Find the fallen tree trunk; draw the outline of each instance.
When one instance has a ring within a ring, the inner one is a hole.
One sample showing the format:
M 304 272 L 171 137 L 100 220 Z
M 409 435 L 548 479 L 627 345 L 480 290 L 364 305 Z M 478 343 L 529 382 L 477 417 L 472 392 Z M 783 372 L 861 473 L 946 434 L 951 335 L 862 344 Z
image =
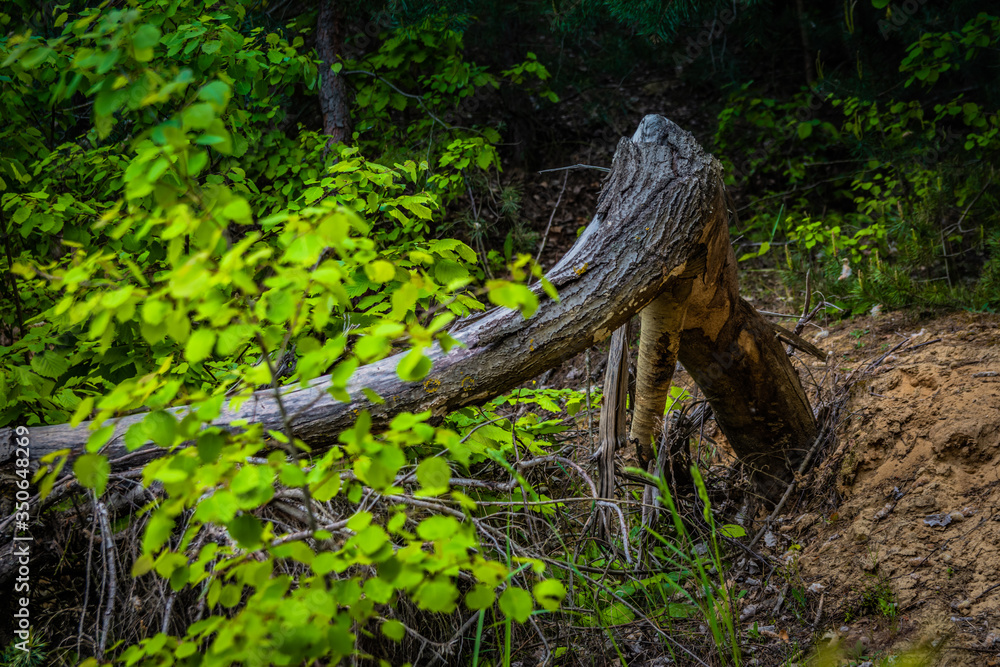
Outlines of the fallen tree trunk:
M 658 432 L 675 360 L 679 358 L 703 388 L 725 433 L 744 461 L 764 463 L 756 479 L 789 479 L 784 453 L 804 448 L 816 433 L 811 411 L 781 345 L 766 321 L 738 298 L 733 254 L 729 242 L 721 165 L 687 133 L 662 116 L 646 116 L 632 139 L 621 140 L 594 218 L 576 244 L 546 276 L 559 291 L 559 302 L 550 301 L 536 285 L 542 306 L 526 321 L 518 312 L 497 308 L 465 321 L 452 335 L 463 345 L 446 353 L 436 344 L 428 353 L 434 364 L 430 375 L 421 382 L 402 382 L 395 373 L 400 354 L 357 369 L 347 389 L 352 402 L 343 403 L 329 395 L 330 377 L 319 378 L 307 388 L 288 387 L 279 393 L 295 435 L 315 450 L 336 443 L 340 432 L 351 426 L 362 409 L 370 411 L 373 428 L 385 427 L 396 413 L 431 411 L 436 418 L 467 404 L 481 403 L 520 384 L 608 337 L 637 313 L 644 313 L 636 407 L 631 436 L 644 443 L 639 454 L 647 456 L 651 435 Z M 32 427 L 30 435 L 32 461 L 66 448 L 73 457 L 83 452 L 92 425 L 85 422 L 76 427 L 65 425 Z M 258 391 L 237 409 L 225 409 L 213 423 L 227 428 L 239 420 L 282 431 L 281 411 L 273 390 Z M 122 440 L 127 429 L 145 417 L 141 413 L 114 420 L 114 435 L 102 451 L 113 461 L 128 455 L 127 463 L 134 466 L 137 453 L 129 453 Z M 10 429 L 0 429 L 0 463 L 14 458 L 14 435 Z M 361 388 L 371 389 L 386 400 L 380 405 L 367 400 Z M 139 457 L 158 456 L 163 450 L 144 445 Z M 725 371 L 718 378 L 713 363 Z M 188 408 L 172 409 L 180 415 Z

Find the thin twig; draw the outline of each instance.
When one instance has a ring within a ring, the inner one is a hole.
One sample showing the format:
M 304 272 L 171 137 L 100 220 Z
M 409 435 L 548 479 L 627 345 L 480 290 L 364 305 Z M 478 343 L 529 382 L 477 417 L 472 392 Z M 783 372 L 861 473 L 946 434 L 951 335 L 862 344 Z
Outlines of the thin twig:
M 963 230 L 961 226 L 971 209 L 988 188 L 993 184 L 993 180 L 992 176 L 993 172 L 993 167 L 991 167 L 991 178 L 987 180 L 987 184 L 972 200 L 966 207 L 956 223 L 943 232 L 944 235 L 950 235 L 952 231 L 956 230 L 962 233 L 967 233 L 974 230 Z
M 810 449 L 800 465 L 795 475 L 772 512 L 765 520 L 764 524 L 755 536 L 753 537 L 748 546 L 752 548 L 768 529 L 771 523 L 777 516 L 780 512 L 796 487 L 799 479 L 804 472 L 821 443 L 825 441 L 827 433 L 828 426 L 824 424 Z
M 941 342 L 942 338 L 938 338 L 931 340 L 912 346 L 907 349 L 907 352 L 911 352 L 917 349 L 936 343 Z
M 830 179 L 826 179 L 801 188 L 795 188 L 763 197 L 758 198 L 752 201 L 748 204 L 736 210 L 737 213 L 750 208 L 760 202 L 779 197 L 783 197 L 792 194 L 808 191 L 827 183 L 844 180 L 847 176 L 839 176 Z
M 536 631 L 543 644 L 545 652 L 543 659 L 540 664 L 540 667 L 545 667 L 552 655 L 548 642 L 533 616 L 529 616 L 529 620 Z
M 482 132 L 473 128 L 461 126 L 451 125 L 446 122 L 433 113 L 426 105 L 422 97 L 411 93 L 407 93 L 379 75 L 373 72 L 365 70 L 346 70 L 341 72 L 341 75 L 363 74 L 376 79 L 391 88 L 399 94 L 407 98 L 415 100 L 428 116 L 448 130 L 460 129 L 476 133 L 482 135 Z
M 622 534 L 622 539 L 625 551 L 626 561 L 629 565 L 633 564 L 629 545 L 627 528 L 621 508 L 617 505 L 613 503 L 598 500 L 595 504 L 601 507 L 606 507 L 611 509 L 617 514 Z
M 545 173 L 583 168 L 598 170 L 604 172 L 611 172 L 610 168 L 603 167 L 578 163 L 570 166 L 540 170 L 537 174 Z
M 551 213 L 544 233 L 541 242 L 540 246 L 535 259 L 535 264 L 539 265 L 540 260 L 545 247 L 551 226 L 567 186 L 568 180 L 568 173 L 567 171 L 559 195 Z M 540 279 L 536 278 L 536 282 Z
M 286 451 L 291 457 L 299 453 L 295 444 L 294 432 L 288 415 L 285 409 L 278 383 L 278 377 L 271 359 L 267 352 L 267 347 L 261 335 L 257 331 L 256 336 L 262 354 L 266 362 L 272 379 L 271 383 L 275 398 L 282 420 L 285 434 L 289 441 Z M 307 483 L 301 487 L 309 519 L 309 529 L 315 531 L 317 525 L 313 508 L 313 503 Z
M 561 456 L 553 455 L 537 457 L 519 465 L 519 469 L 524 469 L 545 463 L 556 462 L 574 468 L 588 485 L 595 500 L 598 498 L 598 488 L 590 477 L 577 462 Z
M 86 566 L 85 571 L 84 595 L 78 628 L 77 647 L 77 655 L 81 655 L 81 643 L 86 612 L 89 599 L 90 583 L 90 577 L 93 548 L 93 541 L 91 538 L 88 542 L 88 549 Z M 91 537 L 95 533 L 98 518 L 95 511 L 91 527 Z M 12 518 L 15 515 L 11 514 Z
M 979 594 L 972 600 L 973 602 L 977 601 L 989 593 L 998 588 L 1000 588 L 1000 582 L 991 586 L 983 591 Z
M 102 620 L 102 624 L 96 656 L 99 663 L 103 658 L 114 610 L 117 585 L 117 575 L 115 562 L 116 554 L 107 509 L 103 503 L 97 500 L 95 495 L 94 503 L 96 513 L 100 523 L 104 552 L 105 569 L 107 574 L 107 598 Z
M 879 366 L 886 358 L 901 347 L 905 345 L 910 342 L 910 339 L 904 339 L 898 343 L 889 350 L 882 355 L 869 366 L 869 368 L 875 368 Z
M 585 353 L 585 361 L 586 383 L 585 398 L 587 405 L 587 426 L 589 451 L 594 451 L 593 427 L 592 420 L 591 389 L 591 371 L 590 348 L 588 347 Z
M 813 622 L 813 627 L 817 627 L 819 624 L 822 617 L 824 599 L 825 597 L 825 592 L 821 594 L 816 615 Z

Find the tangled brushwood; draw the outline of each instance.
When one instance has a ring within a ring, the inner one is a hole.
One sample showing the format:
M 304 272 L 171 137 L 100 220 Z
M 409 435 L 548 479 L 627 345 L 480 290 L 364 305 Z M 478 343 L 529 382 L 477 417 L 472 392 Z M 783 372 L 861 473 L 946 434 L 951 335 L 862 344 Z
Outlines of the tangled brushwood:
M 153 507 L 169 501 L 162 482 L 145 479 L 140 468 L 113 473 L 99 502 L 74 479 L 58 480 L 41 506 L 44 535 L 38 568 L 48 574 L 39 584 L 38 647 L 54 664 L 123 644 L 143 646 L 147 654 L 180 648 L 173 637 L 191 636 L 212 619 L 238 619 L 266 601 L 238 582 L 264 587 L 269 578 L 293 590 L 320 575 L 325 590 L 357 589 L 358 607 L 326 611 L 354 637 L 343 652 L 399 664 L 498 664 L 513 655 L 536 664 L 602 664 L 603 656 L 619 656 L 631 664 L 742 664 L 743 658 L 791 659 L 801 653 L 809 632 L 823 617 L 823 597 L 807 590 L 796 571 L 794 550 L 775 554 L 776 515 L 835 502 L 826 491 L 838 464 L 829 458 L 850 389 L 889 356 L 884 352 L 845 377 L 829 367 L 798 361 L 821 423 L 820 435 L 778 507 L 767 513 L 715 426 L 706 403 L 679 389 L 659 444 L 671 463 L 659 480 L 646 480 L 628 451 L 617 452 L 618 490 L 615 498 L 599 499 L 592 445 L 601 394 L 562 389 L 523 389 L 452 417 L 462 442 L 475 450 L 481 442 L 487 455 L 470 464 L 468 477 L 433 478 L 425 463 L 405 463 L 381 490 L 362 483 L 353 471 L 338 472 L 336 484 L 351 490 L 326 499 L 304 497 L 302 489 L 275 484 L 273 496 L 250 513 L 262 527 L 268 550 L 244 546 L 248 538 L 209 522 L 198 524 L 199 507 L 182 510 L 164 538 L 176 565 L 172 571 L 143 555 Z M 411 597 L 396 594 L 415 549 L 435 563 L 428 570 L 448 574 L 461 559 L 483 557 L 474 574 L 458 571 L 454 586 L 436 585 L 432 573 Z M 268 663 L 268 651 L 304 641 L 293 614 L 261 637 L 246 659 Z M 760 619 L 777 617 L 783 610 L 802 620 L 799 638 L 778 634 Z M 644 527 L 643 481 L 654 482 L 660 491 L 652 521 Z M 491 561 L 505 566 L 495 597 L 478 568 Z M 250 457 L 240 469 L 267 466 L 269 460 Z M 605 532 L 597 525 L 602 509 L 611 519 Z M 0 528 L 9 541 L 12 527 L 8 520 Z M 310 615 L 311 598 L 297 600 Z

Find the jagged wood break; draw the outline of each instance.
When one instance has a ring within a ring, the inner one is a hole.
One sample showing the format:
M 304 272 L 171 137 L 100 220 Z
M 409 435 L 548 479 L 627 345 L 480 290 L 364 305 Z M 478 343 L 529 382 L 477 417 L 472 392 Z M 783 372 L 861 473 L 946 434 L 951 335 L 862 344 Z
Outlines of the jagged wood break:
M 780 496 L 800 456 L 816 436 L 816 422 L 798 378 L 772 326 L 738 295 L 735 258 L 730 243 L 721 164 L 699 146 L 693 136 L 659 115 L 644 118 L 634 136 L 620 142 L 593 220 L 574 246 L 546 276 L 559 289 L 559 302 L 550 301 L 536 285 L 542 306 L 528 321 L 515 311 L 497 308 L 463 321 L 453 334 L 464 346 L 445 353 L 437 345 L 428 352 L 433 361 L 432 373 L 422 382 L 401 382 L 395 372 L 399 354 L 358 369 L 348 388 L 352 401 L 344 404 L 328 395 L 329 377 L 319 378 L 306 388 L 286 387 L 280 394 L 296 435 L 316 451 L 337 442 L 337 434 L 352 425 L 359 411 L 370 410 L 374 428 L 384 427 L 397 412 L 430 410 L 437 418 L 464 405 L 481 403 L 532 378 L 611 335 L 637 313 L 642 315 L 635 412 L 630 433 L 644 464 L 652 458 L 651 442 L 659 427 L 676 360 L 680 361 L 705 393 L 719 425 L 739 457 L 750 465 L 760 490 L 771 499 Z M 214 422 L 225 427 L 240 419 L 282 431 L 282 420 L 273 391 L 257 392 L 237 410 L 227 410 Z M 81 454 L 90 423 L 73 428 L 63 425 L 32 427 L 32 458 L 65 448 Z M 128 427 L 142 419 L 141 413 L 116 420 L 114 437 L 103 451 L 113 460 L 128 453 L 121 439 Z M 13 457 L 13 433 L 0 428 L 0 463 Z M 163 451 L 150 444 L 121 464 L 132 466 Z M 370 403 L 360 389 L 368 387 L 386 399 L 384 405 Z

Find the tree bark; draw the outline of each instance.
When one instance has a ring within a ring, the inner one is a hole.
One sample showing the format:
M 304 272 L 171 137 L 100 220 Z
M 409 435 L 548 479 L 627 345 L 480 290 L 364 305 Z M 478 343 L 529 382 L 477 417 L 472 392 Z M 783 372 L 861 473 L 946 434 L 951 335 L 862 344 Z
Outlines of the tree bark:
M 319 96 L 324 126 L 324 134 L 328 135 L 328 148 L 337 143 L 348 143 L 352 137 L 353 128 L 348 103 L 348 91 L 343 77 L 332 71 L 332 66 L 338 62 L 338 56 L 343 52 L 345 26 L 343 12 L 338 0 L 322 0 L 317 21 L 316 49 L 322 63 L 320 67 L 321 76 Z
M 771 323 L 739 296 L 735 256 L 722 220 L 706 226 L 712 259 L 703 279 L 696 282 L 688 303 L 686 325 L 681 337 L 679 360 L 695 381 L 712 407 L 716 421 L 739 459 L 750 466 L 755 484 L 768 499 L 777 500 L 793 477 L 793 472 L 816 436 L 817 429 L 813 413 L 798 377 Z
M 550 301 L 537 285 L 541 306 L 527 321 L 518 312 L 496 308 L 464 321 L 452 335 L 463 345 L 446 353 L 436 344 L 427 353 L 434 363 L 430 375 L 421 382 L 401 382 L 394 371 L 403 353 L 357 369 L 347 388 L 351 402 L 339 402 L 329 394 L 330 376 L 319 378 L 306 388 L 288 387 L 279 392 L 295 434 L 315 451 L 336 443 L 339 433 L 353 425 L 360 411 L 369 410 L 374 429 L 384 428 L 397 413 L 430 411 L 436 419 L 462 406 L 484 402 L 553 367 L 609 336 L 637 313 L 643 313 L 636 404 L 631 435 L 647 445 L 658 431 L 676 358 L 682 362 L 705 392 L 720 426 L 739 456 L 753 467 L 755 478 L 770 498 L 784 489 L 772 479 L 790 480 L 788 457 L 807 448 L 816 433 L 812 413 L 798 380 L 770 324 L 737 296 L 735 259 L 729 242 L 721 164 L 699 146 L 692 136 L 661 116 L 646 116 L 632 139 L 622 139 L 592 222 L 571 249 L 546 276 L 559 291 L 559 302 Z M 74 456 L 82 453 L 92 424 L 31 427 L 31 460 L 65 448 Z M 237 420 L 262 424 L 266 429 L 283 430 L 281 412 L 273 390 L 259 391 L 235 410 L 226 408 L 213 423 L 230 429 Z M 135 465 L 135 457 L 154 457 L 165 451 L 148 444 L 130 454 L 121 440 L 129 427 L 144 418 L 140 413 L 114 420 L 114 434 L 103 450 L 113 463 Z M 13 431 L 0 428 L 0 464 L 15 457 Z M 361 388 L 372 389 L 386 401 L 377 405 L 366 399 Z M 189 409 L 182 407 L 171 410 L 179 417 Z
M 811 53 L 810 42 L 808 34 L 808 26 L 806 22 L 803 0 L 795 0 L 796 10 L 796 18 L 799 26 L 800 40 L 806 84 L 811 90 L 815 87 L 816 79 L 815 67 Z

